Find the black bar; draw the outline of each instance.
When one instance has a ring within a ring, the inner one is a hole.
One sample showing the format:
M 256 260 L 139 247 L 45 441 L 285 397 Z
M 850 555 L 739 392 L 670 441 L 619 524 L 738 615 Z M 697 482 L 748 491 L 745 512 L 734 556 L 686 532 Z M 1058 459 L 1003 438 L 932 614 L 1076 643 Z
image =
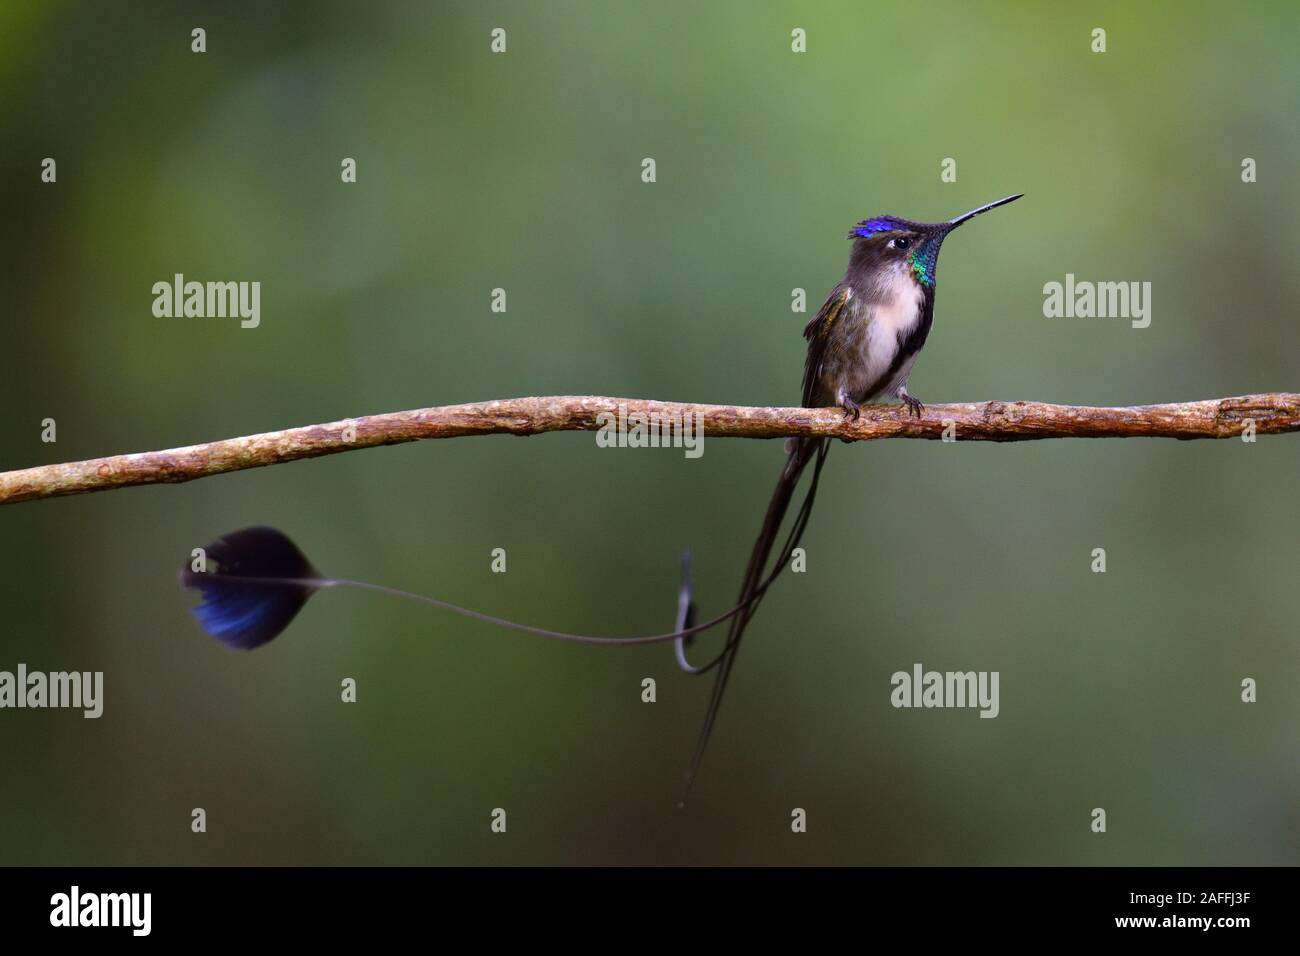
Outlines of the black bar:
M 101 894 L 149 894 L 149 938 L 173 942 L 293 942 L 398 939 L 419 933 L 472 934 L 483 940 L 516 931 L 543 940 L 558 933 L 667 942 L 695 925 L 725 927 L 731 938 L 762 937 L 780 927 L 807 934 L 809 943 L 834 929 L 862 941 L 900 934 L 922 946 L 941 938 L 983 941 L 1095 937 L 1176 940 L 1204 937 L 1231 942 L 1253 932 L 1284 932 L 1296 882 L 1294 869 L 1036 868 L 688 869 L 168 868 L 13 868 L 0 870 L 0 909 L 6 942 L 30 937 L 82 944 L 131 939 L 143 924 L 143 895 L 129 911 L 120 896 L 105 901 Z M 118 927 L 54 926 L 50 922 L 69 915 L 75 885 L 83 915 L 119 912 Z

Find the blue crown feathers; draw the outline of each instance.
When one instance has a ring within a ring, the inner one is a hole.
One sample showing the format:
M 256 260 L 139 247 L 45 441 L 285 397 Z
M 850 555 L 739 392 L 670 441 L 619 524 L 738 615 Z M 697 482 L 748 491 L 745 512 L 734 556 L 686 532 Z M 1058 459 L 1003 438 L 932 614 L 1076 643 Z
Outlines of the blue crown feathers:
M 867 237 L 877 233 L 905 229 L 909 226 L 906 221 L 889 216 L 883 216 L 860 221 L 849 233 L 848 238 Z

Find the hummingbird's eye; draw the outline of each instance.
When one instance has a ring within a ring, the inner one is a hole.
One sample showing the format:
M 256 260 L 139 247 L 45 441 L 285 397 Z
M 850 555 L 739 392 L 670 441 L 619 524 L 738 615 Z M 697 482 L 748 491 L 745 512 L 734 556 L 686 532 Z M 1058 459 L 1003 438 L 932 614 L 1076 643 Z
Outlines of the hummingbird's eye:
M 910 240 L 905 237 L 896 237 L 889 242 L 888 246 L 891 248 L 901 250 L 906 250 L 910 244 Z

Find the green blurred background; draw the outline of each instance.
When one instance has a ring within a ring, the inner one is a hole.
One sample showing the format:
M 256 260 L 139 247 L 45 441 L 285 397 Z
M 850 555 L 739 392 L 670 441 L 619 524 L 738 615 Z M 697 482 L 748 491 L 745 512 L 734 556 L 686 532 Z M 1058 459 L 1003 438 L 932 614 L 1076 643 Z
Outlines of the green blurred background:
M 744 404 L 795 404 L 804 352 L 790 290 L 805 287 L 812 310 L 845 268 L 847 227 L 871 213 L 939 220 L 1014 191 L 1027 198 L 956 233 L 941 257 L 936 325 L 911 386 L 928 403 L 999 398 L 1124 405 L 1300 387 L 1295 4 L 1096 3 L 1070 12 L 1032 3 L 693 3 L 5 3 L 0 9 L 4 329 L 0 469 L 183 444 L 375 412 L 520 395 L 589 393 Z M 106 714 L 96 722 L 67 711 L 0 711 L 0 862 L 73 864 L 368 863 L 1294 864 L 1300 861 L 1297 442 L 1055 441 L 1008 446 L 897 441 L 834 447 L 807 539 L 808 573 L 784 576 L 753 625 L 693 801 L 674 807 L 710 685 L 677 672 L 670 650 L 563 647 L 359 593 L 321 595 L 278 641 L 254 653 L 233 653 L 198 631 L 175 575 L 191 548 L 250 523 L 285 528 L 327 572 L 403 586 L 545 626 L 631 635 L 671 625 L 680 549 L 692 546 L 705 614 L 728 607 L 782 458 L 780 442 L 709 440 L 699 461 L 672 450 L 600 450 L 589 433 L 433 441 L 200 480 L 0 508 L 0 668 L 104 670 Z M 892 709 L 889 675 L 918 661 L 936 670 L 1000 670 L 1002 715 Z M 151 285 L 174 275 L 262 282 L 262 324 L 153 318 Z M 1153 324 L 1042 317 L 1042 286 L 1065 276 L 1153 282 Z M 1259 703 L 1239 702 L 1242 677 L 1259 680 Z M 1092 548 L 1108 549 L 1108 574 L 1089 573 Z M 508 30 L 508 53 L 489 53 L 491 28 Z M 43 157 L 57 158 L 58 184 L 38 181 Z M 357 158 L 359 182 L 340 183 L 341 158 Z M 208 833 L 190 833 L 190 808 L 207 809 Z M 508 810 L 508 834 L 489 832 L 492 808 Z M 790 833 L 791 808 L 808 810 L 808 833 Z M 1091 808 L 1108 810 L 1108 833 L 1090 833 Z M 190 29 L 206 28 L 208 53 L 190 53 Z M 358 703 L 339 702 L 342 678 L 358 680 Z M 641 678 L 658 680 L 658 703 L 641 703 Z M 495 547 L 508 549 L 508 574 L 489 572 Z M 1094 26 L 1108 30 L 1108 53 L 1089 51 Z M 508 313 L 489 311 L 492 288 L 507 289 Z M 44 417 L 57 419 L 57 445 L 39 441 Z M 957 183 L 939 182 L 944 157 L 957 159 Z M 1259 182 L 1241 182 L 1242 158 L 1258 161 Z M 807 30 L 808 53 L 790 52 L 793 28 Z M 642 158 L 656 159 L 658 182 L 640 182 Z

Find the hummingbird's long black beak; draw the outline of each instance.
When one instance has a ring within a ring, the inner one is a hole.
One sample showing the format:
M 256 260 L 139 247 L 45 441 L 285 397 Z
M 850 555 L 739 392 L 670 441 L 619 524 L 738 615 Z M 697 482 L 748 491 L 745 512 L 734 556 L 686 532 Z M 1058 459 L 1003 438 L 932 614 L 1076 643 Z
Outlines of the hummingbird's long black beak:
M 1022 197 L 1025 194 L 1016 194 L 995 201 L 982 206 L 970 211 L 951 220 L 947 224 L 948 230 L 950 231 L 963 223 L 980 214 L 1012 202 Z

